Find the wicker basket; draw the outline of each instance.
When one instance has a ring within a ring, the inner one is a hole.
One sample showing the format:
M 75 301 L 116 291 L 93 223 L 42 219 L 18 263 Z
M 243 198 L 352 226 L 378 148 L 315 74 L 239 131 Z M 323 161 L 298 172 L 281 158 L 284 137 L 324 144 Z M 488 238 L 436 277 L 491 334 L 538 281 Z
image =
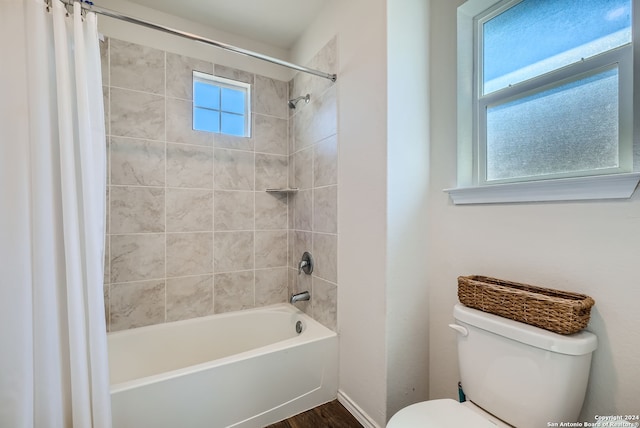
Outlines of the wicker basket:
M 460 302 L 467 306 L 504 317 L 546 329 L 561 334 L 572 334 L 586 327 L 590 318 L 590 309 L 595 303 L 591 297 L 585 295 L 534 286 L 487 277 L 475 276 L 459 276 L 458 281 L 458 295 Z

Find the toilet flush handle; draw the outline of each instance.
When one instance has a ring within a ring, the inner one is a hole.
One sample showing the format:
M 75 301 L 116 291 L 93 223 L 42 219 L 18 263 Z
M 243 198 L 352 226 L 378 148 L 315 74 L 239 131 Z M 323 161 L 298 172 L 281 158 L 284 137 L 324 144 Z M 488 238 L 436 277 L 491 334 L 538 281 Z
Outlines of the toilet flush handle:
M 468 330 L 464 327 L 457 324 L 449 324 L 449 327 L 455 330 L 459 333 L 464 337 L 468 336 Z

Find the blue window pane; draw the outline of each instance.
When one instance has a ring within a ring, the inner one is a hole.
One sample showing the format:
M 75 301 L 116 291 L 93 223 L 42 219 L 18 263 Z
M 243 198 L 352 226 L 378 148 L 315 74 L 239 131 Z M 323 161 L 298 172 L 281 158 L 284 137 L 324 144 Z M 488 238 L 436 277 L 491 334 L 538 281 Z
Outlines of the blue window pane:
M 220 119 L 219 112 L 217 111 L 199 108 L 194 108 L 193 123 L 193 129 L 198 130 L 212 132 L 220 132 Z
M 198 107 L 204 107 L 212 109 L 220 109 L 220 88 L 217 86 L 204 83 L 200 82 L 195 82 L 194 87 L 194 104 Z
M 557 69 L 631 42 L 631 0 L 525 0 L 483 23 L 483 93 L 489 93 Z
M 222 103 L 222 110 L 228 112 L 240 114 L 244 114 L 245 110 L 245 96 L 244 92 L 227 88 L 222 88 L 222 97 L 221 95 Z
M 227 134 L 237 136 L 245 136 L 245 120 L 244 116 L 240 115 L 233 114 L 227 113 L 222 113 L 221 126 L 221 132 Z

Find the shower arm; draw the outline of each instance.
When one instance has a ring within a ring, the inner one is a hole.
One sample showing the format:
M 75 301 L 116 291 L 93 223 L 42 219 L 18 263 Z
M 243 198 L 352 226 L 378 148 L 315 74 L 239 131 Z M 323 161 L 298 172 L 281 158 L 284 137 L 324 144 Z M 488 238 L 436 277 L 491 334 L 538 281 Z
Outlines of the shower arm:
M 103 8 L 95 5 L 91 1 L 67 0 L 60 0 L 63 4 L 72 5 L 76 2 L 80 3 L 82 9 L 112 18 L 153 29 L 199 42 L 222 49 L 268 62 L 327 79 L 333 82 L 337 81 L 337 75 L 320 71 L 275 58 L 262 54 L 220 42 L 197 35 L 140 19 L 122 14 L 118 12 Z

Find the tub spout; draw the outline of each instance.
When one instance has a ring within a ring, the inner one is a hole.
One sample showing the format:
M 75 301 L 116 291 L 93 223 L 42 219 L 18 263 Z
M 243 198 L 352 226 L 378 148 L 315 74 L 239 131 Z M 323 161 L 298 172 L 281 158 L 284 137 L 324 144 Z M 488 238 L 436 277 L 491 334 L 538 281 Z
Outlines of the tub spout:
M 295 294 L 292 294 L 290 298 L 290 303 L 293 304 L 299 301 L 306 301 L 310 300 L 310 294 L 307 290 L 303 292 Z

